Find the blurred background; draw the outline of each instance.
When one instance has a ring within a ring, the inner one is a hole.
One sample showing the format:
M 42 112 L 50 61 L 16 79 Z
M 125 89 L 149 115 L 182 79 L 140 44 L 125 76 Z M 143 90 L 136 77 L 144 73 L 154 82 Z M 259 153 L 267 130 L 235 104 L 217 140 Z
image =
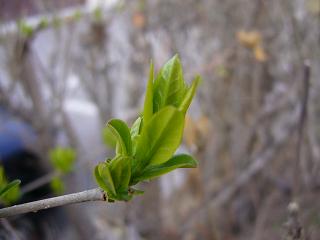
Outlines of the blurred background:
M 198 169 L 181 169 L 141 186 L 146 192 L 127 203 L 84 203 L 15 217 L 0 221 L 0 239 L 89 239 L 93 240 L 186 239 L 240 240 L 289 239 L 320 239 L 320 80 L 320 0 L 138 0 L 134 1 L 124 0 L 0 0 L 0 161 L 9 180 L 17 178 L 22 180 L 20 203 L 54 195 L 56 191 L 51 181 L 56 177 L 49 155 L 50 150 L 58 146 L 73 148 L 77 157 L 73 171 L 60 177 L 60 192 L 68 193 L 96 187 L 92 174 L 95 164 L 114 154 L 103 142 L 103 128 L 108 119 L 116 117 L 131 123 L 140 114 L 151 58 L 154 62 L 157 70 L 172 56 L 178 52 L 182 62 L 187 83 L 198 73 L 204 78 L 187 117 L 183 145 L 180 150 L 194 155 L 200 162 Z

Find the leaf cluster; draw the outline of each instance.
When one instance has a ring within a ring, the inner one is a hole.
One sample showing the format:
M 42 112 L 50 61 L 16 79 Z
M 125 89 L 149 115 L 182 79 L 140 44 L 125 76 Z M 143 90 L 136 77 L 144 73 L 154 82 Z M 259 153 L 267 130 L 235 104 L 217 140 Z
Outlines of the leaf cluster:
M 116 155 L 114 158 L 98 164 L 95 169 L 94 175 L 98 184 L 107 194 L 109 200 L 130 200 L 134 194 L 140 194 L 142 192 L 131 187 L 142 181 L 153 179 L 169 172 L 177 168 L 191 168 L 197 166 L 197 161 L 187 154 L 173 155 L 181 143 L 184 127 L 185 115 L 195 94 L 198 85 L 200 81 L 200 76 L 196 77 L 189 87 L 184 80 L 182 66 L 178 56 L 176 55 L 163 66 L 155 77 L 153 64 L 151 62 L 149 78 L 146 91 L 143 112 L 141 116 L 129 128 L 126 123 L 119 119 L 113 119 L 108 122 L 105 130 L 106 142 L 110 142 L 114 143 L 116 150 Z M 111 141 L 109 136 L 112 136 Z

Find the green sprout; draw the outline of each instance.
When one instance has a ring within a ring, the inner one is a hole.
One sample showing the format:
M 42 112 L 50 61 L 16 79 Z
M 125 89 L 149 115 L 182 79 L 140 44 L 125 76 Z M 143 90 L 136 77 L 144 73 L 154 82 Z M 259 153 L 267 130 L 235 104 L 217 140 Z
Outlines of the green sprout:
M 20 20 L 19 22 L 18 20 L 18 29 L 21 35 L 28 38 L 32 36 L 34 32 L 34 28 L 25 21 L 24 20 Z
M 178 56 L 176 55 L 163 66 L 155 78 L 153 65 L 151 62 L 149 78 L 146 91 L 143 112 L 141 116 L 135 121 L 130 129 L 126 123 L 119 119 L 113 119 L 108 122 L 106 127 L 108 134 L 112 136 L 115 142 L 116 154 L 114 158 L 98 164 L 95 168 L 94 174 L 97 183 L 107 195 L 109 201 L 122 200 L 127 201 L 131 199 L 134 195 L 143 193 L 131 187 L 140 182 L 153 179 L 178 168 L 192 168 L 197 167 L 197 162 L 193 157 L 186 154 L 182 154 L 174 155 L 182 140 L 184 126 L 185 116 L 201 80 L 200 76 L 196 76 L 192 83 L 189 87 L 184 80 L 182 66 Z
M 65 188 L 63 181 L 61 180 L 61 176 L 71 172 L 74 170 L 75 166 L 76 157 L 76 153 L 73 149 L 69 148 L 57 147 L 49 151 L 49 158 L 57 175 L 52 180 L 50 184 L 51 188 L 57 195 L 63 193 Z

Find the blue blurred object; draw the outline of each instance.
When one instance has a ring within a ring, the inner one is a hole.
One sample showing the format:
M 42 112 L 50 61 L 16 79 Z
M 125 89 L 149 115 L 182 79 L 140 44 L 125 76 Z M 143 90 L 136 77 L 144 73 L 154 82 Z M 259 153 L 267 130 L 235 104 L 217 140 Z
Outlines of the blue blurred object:
M 11 115 L 4 109 L 0 107 L 0 162 L 3 162 L 11 156 L 17 153 L 28 149 L 36 143 L 36 135 L 34 131 L 31 126 L 15 118 Z
M 0 106 L 0 163 L 4 168 L 6 176 L 8 180 L 21 179 L 21 188 L 30 183 L 40 178 L 48 173 L 41 159 L 36 152 L 37 146 L 37 135 L 30 125 L 15 117 Z M 50 239 L 61 239 L 68 224 L 68 216 L 61 207 L 54 209 L 50 209 L 36 213 L 30 213 L 13 218 L 10 222 L 19 236 L 24 236 L 23 239 L 39 239 L 43 240 Z M 18 203 L 30 202 L 44 198 L 50 197 L 52 193 L 49 184 L 46 184 L 22 195 Z M 14 239 L 10 232 L 0 226 L 0 239 L 7 240 Z M 0 208 L 3 207 L 0 201 Z M 59 231 L 54 230 L 59 228 Z

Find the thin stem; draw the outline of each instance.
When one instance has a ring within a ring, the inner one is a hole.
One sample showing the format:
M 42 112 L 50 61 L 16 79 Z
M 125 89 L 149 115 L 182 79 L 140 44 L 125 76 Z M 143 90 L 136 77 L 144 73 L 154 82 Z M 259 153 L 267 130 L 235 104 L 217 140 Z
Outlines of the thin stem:
M 90 201 L 106 201 L 106 196 L 102 190 L 98 188 L 94 188 L 96 189 L 92 189 L 84 191 L 51 198 L 46 199 L 32 202 L 13 206 L 1 209 L 0 210 L 0 218 L 2 218 L 16 215 L 31 212 L 36 212 L 40 210 L 66 205 Z
M 18 234 L 17 234 L 15 230 L 7 219 L 0 219 L 0 221 L 3 226 L 5 230 L 7 230 L 10 235 L 10 237 L 13 237 L 10 239 L 17 240 L 21 240 L 21 239 Z
M 300 185 L 300 176 L 301 178 L 299 165 L 301 162 L 301 152 L 303 144 L 304 130 L 306 122 L 308 111 L 309 90 L 310 86 L 310 75 L 311 69 L 309 60 L 305 60 L 304 66 L 303 79 L 303 92 L 301 98 L 301 110 L 300 114 L 297 129 L 298 127 L 297 140 L 296 155 L 296 159 L 294 167 L 293 175 L 294 191 L 294 195 L 298 194 L 301 186 Z
M 62 174 L 60 172 L 54 171 L 55 172 L 51 172 L 43 176 L 42 176 L 34 181 L 31 182 L 25 185 L 21 188 L 21 194 L 23 195 L 41 187 L 51 182 L 53 178 L 58 177 L 60 177 Z

